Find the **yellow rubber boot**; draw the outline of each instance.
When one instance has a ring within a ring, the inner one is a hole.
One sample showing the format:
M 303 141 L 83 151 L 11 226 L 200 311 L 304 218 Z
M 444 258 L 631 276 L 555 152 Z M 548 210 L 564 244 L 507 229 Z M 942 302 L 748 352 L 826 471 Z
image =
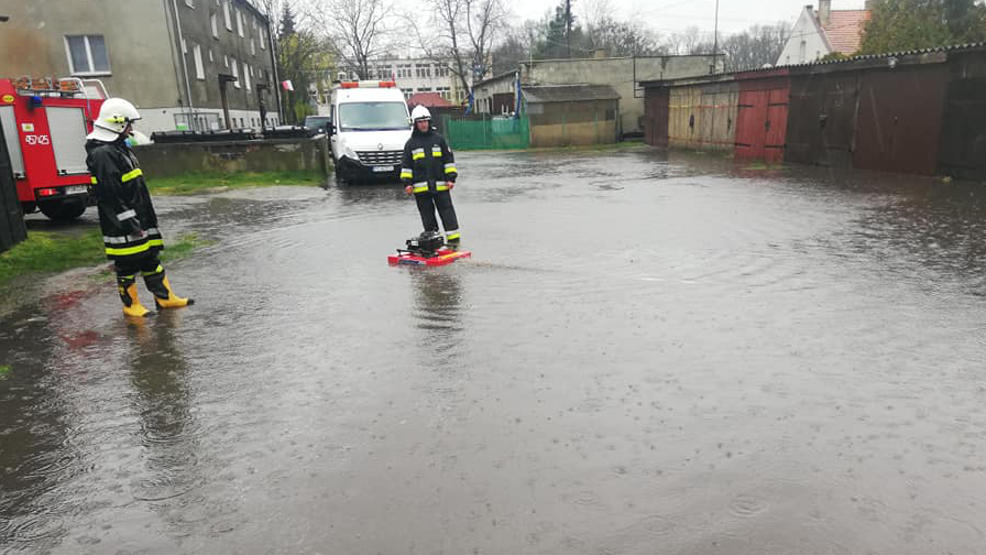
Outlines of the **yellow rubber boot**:
M 171 287 L 163 267 L 159 264 L 154 271 L 147 272 L 143 272 L 145 283 L 154 296 L 157 307 L 161 309 L 179 308 L 191 305 L 195 302 L 191 299 L 184 298 L 176 296 Z
M 143 318 L 154 313 L 149 310 L 140 303 L 138 296 L 136 284 L 134 279 L 119 278 L 118 281 L 118 289 L 123 305 L 123 312 L 126 317 Z
M 179 308 L 195 304 L 193 299 L 178 297 L 173 291 L 170 285 L 168 278 L 162 274 L 159 280 L 148 280 L 147 285 L 154 295 L 157 307 L 161 309 Z

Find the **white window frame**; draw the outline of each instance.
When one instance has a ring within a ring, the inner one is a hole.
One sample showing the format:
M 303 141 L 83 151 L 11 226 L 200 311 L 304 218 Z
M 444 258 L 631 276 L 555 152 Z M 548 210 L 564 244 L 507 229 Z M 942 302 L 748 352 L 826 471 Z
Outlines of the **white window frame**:
M 243 20 L 242 11 L 238 9 L 235 9 L 237 24 L 237 33 L 241 38 L 245 36 L 243 28 Z
M 229 68 L 229 59 L 228 55 L 224 55 L 224 66 L 225 68 Z
M 213 38 L 217 40 L 219 39 L 218 18 L 218 12 L 212 12 L 210 19 L 211 30 Z
M 228 31 L 232 32 L 233 28 L 232 25 L 232 21 L 230 13 L 230 2 L 227 0 L 223 2 L 224 21 L 225 27 Z
M 109 57 L 109 49 L 104 35 L 93 34 L 95 35 L 64 35 L 63 40 L 71 74 L 81 76 L 107 76 L 112 75 L 112 67 Z M 70 36 L 75 37 L 83 37 L 85 46 L 88 65 L 90 69 L 94 68 L 94 64 L 92 56 L 92 52 L 89 39 L 90 36 L 102 36 L 106 52 L 107 64 L 108 68 L 105 70 L 77 71 L 74 65 L 70 45 L 68 40 Z
M 256 56 L 256 42 L 254 38 L 250 38 L 250 48 L 251 54 L 252 56 Z
M 193 44 L 193 55 L 195 67 L 196 78 L 199 80 L 205 80 L 205 72 L 201 48 L 201 46 L 197 44 Z
M 209 56 L 209 59 L 210 63 L 214 63 L 215 62 L 214 58 L 214 54 L 212 49 L 210 48 L 208 52 Z
M 239 69 L 235 58 L 230 58 L 231 66 L 231 73 L 236 79 L 233 83 L 235 88 L 239 89 L 241 87 L 239 73 Z
M 242 65 L 243 66 L 244 86 L 247 93 L 249 94 L 251 89 L 250 76 L 250 65 L 244 62 Z
M 266 45 L 268 40 L 267 35 L 266 29 L 262 29 L 260 35 L 260 45 L 262 50 L 266 50 Z

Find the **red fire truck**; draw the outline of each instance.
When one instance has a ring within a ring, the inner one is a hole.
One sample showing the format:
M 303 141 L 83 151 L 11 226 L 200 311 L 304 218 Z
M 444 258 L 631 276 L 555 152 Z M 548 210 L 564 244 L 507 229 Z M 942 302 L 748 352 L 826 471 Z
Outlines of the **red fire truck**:
M 31 213 L 38 209 L 52 220 L 71 220 L 81 215 L 90 203 L 89 187 L 90 179 L 86 166 L 85 137 L 92 129 L 92 122 L 106 96 L 105 88 L 98 80 L 62 79 L 34 79 L 25 77 L 18 79 L 0 79 L 0 120 L 10 156 L 19 198 L 25 213 Z

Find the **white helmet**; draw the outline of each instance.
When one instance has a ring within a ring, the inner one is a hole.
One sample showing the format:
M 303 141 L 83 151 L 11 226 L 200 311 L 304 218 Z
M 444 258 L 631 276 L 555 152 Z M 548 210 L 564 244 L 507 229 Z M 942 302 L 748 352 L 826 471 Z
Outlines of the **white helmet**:
M 422 120 L 430 120 L 431 116 L 430 112 L 426 107 L 422 105 L 417 105 L 412 111 L 411 116 L 413 121 L 416 122 Z
M 129 124 L 142 118 L 132 103 L 122 98 L 109 98 L 104 101 L 100 109 L 99 114 L 93 124 L 93 131 L 86 138 L 109 142 L 116 141 Z

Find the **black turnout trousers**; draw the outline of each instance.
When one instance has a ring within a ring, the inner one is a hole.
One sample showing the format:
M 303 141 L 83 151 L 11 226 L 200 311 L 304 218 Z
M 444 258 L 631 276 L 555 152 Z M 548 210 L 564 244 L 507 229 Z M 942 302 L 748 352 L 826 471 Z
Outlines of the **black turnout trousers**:
M 115 270 L 119 278 L 135 278 L 138 273 L 142 273 L 146 275 L 156 273 L 161 264 L 157 253 L 153 253 L 149 252 L 139 257 L 132 257 L 125 260 L 115 260 Z
M 449 190 L 415 194 L 415 198 L 425 231 L 439 231 L 439 226 L 435 213 L 436 209 L 441 218 L 444 229 L 446 233 L 457 230 L 459 226 Z

